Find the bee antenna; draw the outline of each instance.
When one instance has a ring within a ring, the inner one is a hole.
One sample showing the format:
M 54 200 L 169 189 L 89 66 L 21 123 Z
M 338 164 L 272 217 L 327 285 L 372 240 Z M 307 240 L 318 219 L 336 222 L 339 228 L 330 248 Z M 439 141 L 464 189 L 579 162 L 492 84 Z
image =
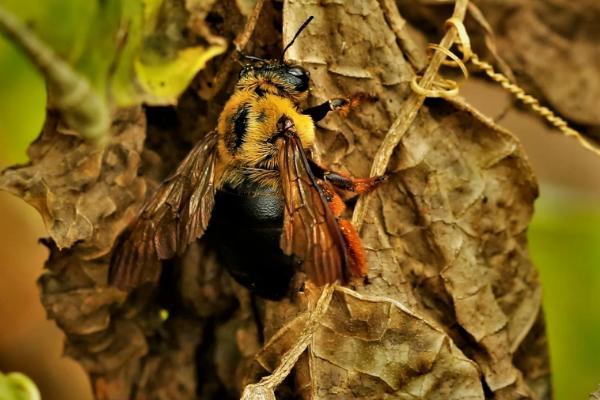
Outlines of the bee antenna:
M 252 61 L 256 61 L 267 62 L 267 60 L 262 58 L 246 54 L 241 50 L 237 49 L 239 56 L 245 59 Z
M 314 16 L 310 16 L 307 20 L 306 19 L 295 34 L 291 41 L 286 45 L 283 51 L 281 56 L 281 60 L 283 60 L 284 56 L 287 51 L 294 43 L 297 38 L 300 34 L 314 18 Z

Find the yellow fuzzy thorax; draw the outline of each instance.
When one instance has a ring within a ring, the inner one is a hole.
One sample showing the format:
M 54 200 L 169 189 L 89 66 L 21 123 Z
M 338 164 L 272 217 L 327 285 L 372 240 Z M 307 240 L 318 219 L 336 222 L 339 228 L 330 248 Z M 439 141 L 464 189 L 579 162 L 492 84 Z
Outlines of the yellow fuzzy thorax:
M 304 148 L 309 148 L 314 144 L 315 132 L 314 124 L 310 116 L 302 114 L 295 103 L 288 98 L 268 93 L 260 96 L 250 91 L 237 91 L 227 102 L 219 118 L 217 129 L 220 135 L 219 146 L 219 152 L 225 161 L 247 166 L 266 168 L 259 163 L 265 159 L 276 154 L 275 143 L 268 142 L 277 132 L 277 122 L 284 115 L 292 120 Z M 239 148 L 232 154 L 227 147 L 226 143 L 227 135 L 231 135 L 233 128 L 232 117 L 243 106 L 248 107 L 246 134 L 243 142 Z M 271 157 L 274 162 L 278 157 Z

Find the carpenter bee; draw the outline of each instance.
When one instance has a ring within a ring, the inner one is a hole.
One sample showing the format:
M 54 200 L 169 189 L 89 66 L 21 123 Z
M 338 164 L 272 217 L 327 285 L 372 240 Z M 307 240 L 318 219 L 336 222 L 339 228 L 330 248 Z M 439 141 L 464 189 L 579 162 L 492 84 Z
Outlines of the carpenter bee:
M 310 21 L 312 16 L 300 28 L 277 61 L 250 56 L 242 56 L 249 61 L 241 69 L 234 93 L 227 102 L 218 120 L 217 128 L 202 138 L 145 204 L 135 221 L 121 235 L 113 252 L 108 282 L 123 290 L 130 290 L 142 284 L 159 280 L 161 261 L 182 253 L 190 243 L 203 235 L 217 250 L 218 258 L 236 280 L 262 297 L 277 299 L 287 294 L 295 270 L 301 263 L 308 278 L 318 286 L 338 280 L 345 282 L 352 276 L 363 276 L 366 272 L 365 258 L 358 234 L 347 220 L 339 217 L 346 207 L 334 188 L 364 193 L 376 187 L 382 178 L 356 179 L 326 170 L 310 159 L 306 154 L 315 141 L 315 123 L 332 111 L 345 111 L 361 102 L 363 96 L 358 95 L 330 100 L 318 106 L 301 110 L 300 105 L 309 95 L 309 73 L 301 67 L 283 61 L 283 55 Z

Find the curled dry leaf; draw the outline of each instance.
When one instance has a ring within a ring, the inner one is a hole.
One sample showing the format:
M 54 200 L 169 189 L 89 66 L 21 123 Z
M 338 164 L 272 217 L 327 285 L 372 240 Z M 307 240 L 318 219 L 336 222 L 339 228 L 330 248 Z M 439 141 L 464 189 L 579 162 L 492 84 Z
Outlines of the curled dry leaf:
M 49 315 L 67 335 L 65 353 L 78 361 L 90 375 L 95 394 L 98 399 L 123 399 L 144 396 L 160 399 L 190 398 L 196 391 L 195 352 L 202 338 L 203 324 L 200 318 L 231 308 L 231 302 L 220 290 L 223 273 L 208 256 L 199 264 L 199 250 L 191 251 L 181 260 L 181 273 L 186 279 L 178 289 L 168 288 L 181 294 L 181 308 L 171 313 L 167 321 L 162 321 L 160 310 L 163 306 L 151 292 L 143 291 L 126 303 L 126 294 L 106 285 L 109 256 L 115 238 L 136 214 L 146 193 L 146 185 L 156 186 L 155 180 L 138 176 L 146 130 L 146 117 L 140 107 L 118 111 L 114 118 L 110 143 L 101 149 L 75 135 L 64 134 L 59 116 L 54 113 L 48 114 L 42 134 L 29 149 L 31 163 L 5 170 L 0 177 L 1 187 L 22 197 L 38 210 L 46 223 L 50 238 L 43 241 L 50 251 L 44 274 L 39 279 L 42 301 Z M 146 164 L 146 171 L 151 172 L 152 166 Z M 191 316 L 188 309 L 198 309 Z
M 59 249 L 67 249 L 76 245 L 82 256 L 89 259 L 108 254 L 116 236 L 136 213 L 138 199 L 144 196 L 146 189 L 145 181 L 137 176 L 145 133 L 145 117 L 139 108 L 122 112 L 115 118 L 111 131 L 111 142 L 104 148 L 83 141 L 75 135 L 59 134 L 65 131 L 57 114 L 48 114 L 42 133 L 29 149 L 30 164 L 11 168 L 3 171 L 0 180 L 1 187 L 23 198 L 39 211 L 51 237 Z
M 136 175 L 145 133 L 145 118 L 139 107 L 119 112 L 113 121 L 111 142 L 101 149 L 75 135 L 65 134 L 59 117 L 56 113 L 48 113 L 42 133 L 29 149 L 31 163 L 5 170 L 0 177 L 2 189 L 10 191 L 22 197 L 39 211 L 47 226 L 50 238 L 44 242 L 50 251 L 45 273 L 39 280 L 43 303 L 49 314 L 67 334 L 65 353 L 77 359 L 92 376 L 104 376 L 94 381 L 99 398 L 121 395 L 129 390 L 105 375 L 115 374 L 119 381 L 137 360 L 148 351 L 143 329 L 128 320 L 115 321 L 111 316 L 114 308 L 125 301 L 124 294 L 106 286 L 107 259 L 97 258 L 109 253 L 116 235 L 128 222 L 135 213 L 135 204 L 146 190 L 145 182 Z

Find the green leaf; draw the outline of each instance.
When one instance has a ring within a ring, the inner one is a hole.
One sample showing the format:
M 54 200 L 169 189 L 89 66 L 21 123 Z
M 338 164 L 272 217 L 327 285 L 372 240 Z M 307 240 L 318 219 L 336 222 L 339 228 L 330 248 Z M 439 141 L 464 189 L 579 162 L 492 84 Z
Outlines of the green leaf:
M 0 31 L 4 31 L 16 44 L 20 46 L 44 75 L 48 84 L 50 106 L 61 110 L 71 128 L 88 138 L 102 137 L 108 130 L 110 110 L 142 103 L 155 104 L 174 104 L 197 73 L 213 58 L 226 50 L 226 41 L 210 34 L 191 43 L 185 42 L 181 33 L 187 26 L 188 15 L 183 2 L 175 0 L 117 0 L 89 1 L 57 0 L 41 3 L 35 0 L 6 0 L 0 10 Z
M 0 372 L 0 399 L 5 400 L 41 400 L 40 393 L 33 381 L 23 374 L 15 372 L 4 375 Z
M 144 64 L 141 60 L 137 59 L 134 64 L 137 77 L 142 88 L 146 95 L 144 98 L 146 103 L 159 105 L 164 104 L 175 103 L 179 94 L 183 92 L 198 71 L 204 68 L 207 62 L 212 58 L 223 53 L 225 47 L 215 46 L 204 47 L 199 46 L 184 49 L 179 51 L 175 59 L 154 65 L 150 64 Z
M 0 168 L 11 164 L 27 162 L 26 147 L 39 133 L 44 117 L 46 97 L 44 84 L 41 76 L 21 54 L 4 38 L 0 37 L 0 86 L 2 93 L 0 97 Z

